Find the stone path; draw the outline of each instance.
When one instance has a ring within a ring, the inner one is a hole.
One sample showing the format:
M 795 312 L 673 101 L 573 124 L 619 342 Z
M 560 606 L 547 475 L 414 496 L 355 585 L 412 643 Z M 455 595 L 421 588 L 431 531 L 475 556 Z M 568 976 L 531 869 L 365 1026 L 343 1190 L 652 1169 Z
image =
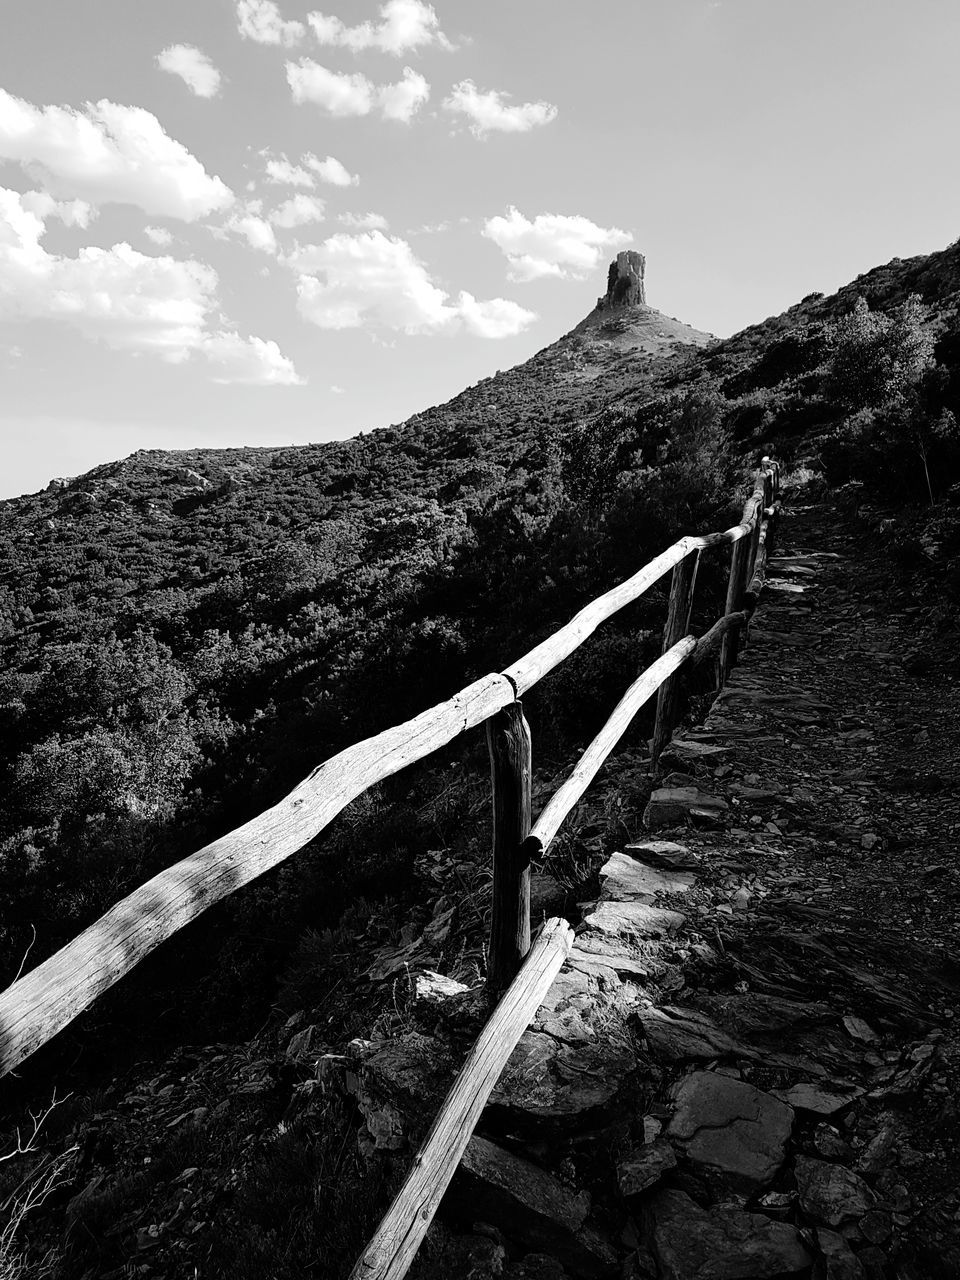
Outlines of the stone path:
M 881 566 L 853 562 L 859 548 L 833 512 L 801 507 L 786 521 L 743 661 L 704 724 L 674 740 L 644 818 L 651 837 L 615 851 L 602 868 L 599 900 L 585 905 L 574 952 L 503 1075 L 445 1205 L 456 1232 L 411 1274 L 525 1277 L 620 1276 L 659 1280 L 811 1276 L 853 1280 L 943 1280 L 960 1274 L 960 1200 L 956 1092 L 960 1077 L 960 1046 L 952 1029 L 960 973 L 952 956 L 958 899 L 956 757 L 929 767 L 928 745 L 957 702 L 955 686 L 913 689 L 909 665 L 910 605 L 897 616 Z M 369 1094 L 376 1095 L 376 1054 L 360 1068 Z

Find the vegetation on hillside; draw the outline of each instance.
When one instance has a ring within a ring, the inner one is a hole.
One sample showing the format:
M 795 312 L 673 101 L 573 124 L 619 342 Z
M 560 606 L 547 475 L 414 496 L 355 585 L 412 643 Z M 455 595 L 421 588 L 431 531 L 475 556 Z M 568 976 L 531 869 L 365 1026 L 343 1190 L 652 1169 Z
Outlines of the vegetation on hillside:
M 530 361 L 400 425 L 346 442 L 295 448 L 145 452 L 0 506 L 4 550 L 0 562 L 0 790 L 0 971 L 12 976 L 36 930 L 30 964 L 41 960 L 148 875 L 264 808 L 336 749 L 412 714 L 519 655 L 604 587 L 624 576 L 681 533 L 727 521 L 744 469 L 766 446 L 811 458 L 833 484 L 860 484 L 861 500 L 922 506 L 897 554 L 930 562 L 923 539 L 954 550 L 960 392 L 959 251 L 880 267 L 828 300 L 814 294 L 786 313 L 704 349 L 649 356 L 624 345 L 619 331 L 574 332 Z M 332 923 L 353 896 L 389 893 L 405 882 L 423 841 L 403 780 L 361 805 L 292 863 L 225 909 L 226 959 L 203 1007 L 257 1012 L 301 928 Z M 584 738 L 657 645 L 662 603 L 656 592 L 582 650 L 530 699 L 541 760 L 549 763 Z M 477 748 L 466 743 L 444 757 L 441 770 Z

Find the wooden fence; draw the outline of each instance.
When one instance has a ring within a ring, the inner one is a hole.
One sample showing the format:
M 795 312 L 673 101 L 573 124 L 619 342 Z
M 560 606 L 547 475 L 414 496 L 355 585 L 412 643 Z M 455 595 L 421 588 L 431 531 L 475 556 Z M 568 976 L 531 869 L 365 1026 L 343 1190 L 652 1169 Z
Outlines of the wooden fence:
M 502 672 L 485 676 L 417 717 L 349 747 L 322 764 L 278 804 L 147 881 L 59 951 L 0 993 L 0 1076 L 5 1075 L 56 1034 L 149 953 L 209 907 L 300 850 L 358 795 L 406 766 L 433 753 L 470 728 L 486 723 L 494 798 L 494 889 L 487 985 L 495 995 L 507 991 L 492 1021 L 499 1051 L 508 1057 L 523 1030 L 515 1018 L 498 1031 L 496 1022 L 519 981 L 522 1012 L 541 988 L 529 973 L 534 954 L 519 973 L 530 947 L 529 888 L 531 858 L 542 854 L 636 714 L 656 691 L 658 699 L 652 750 L 655 763 L 677 721 L 679 681 L 684 669 L 701 672 L 708 667 L 719 685 L 736 658 L 738 641 L 762 582 L 767 532 L 779 489 L 779 465 L 765 457 L 739 524 L 723 532 L 681 539 L 625 581 L 589 603 L 572 620 Z M 662 654 L 629 688 L 608 721 L 531 828 L 530 732 L 522 713 L 521 696 L 587 639 L 605 621 L 673 570 Z M 733 544 L 724 617 L 700 640 L 687 634 L 700 554 L 724 544 Z M 539 940 L 551 939 L 546 972 L 552 968 L 570 930 L 554 921 Z M 399 1276 L 403 1272 L 379 1265 L 356 1275 Z

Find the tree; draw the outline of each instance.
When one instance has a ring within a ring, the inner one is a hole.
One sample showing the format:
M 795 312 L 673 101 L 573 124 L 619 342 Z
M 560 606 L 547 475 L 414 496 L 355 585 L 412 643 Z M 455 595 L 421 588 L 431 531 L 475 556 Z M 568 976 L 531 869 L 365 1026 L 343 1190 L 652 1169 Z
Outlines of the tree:
M 825 384 L 825 392 L 848 410 L 889 408 L 903 401 L 933 362 L 933 341 L 922 302 L 917 295 L 912 295 L 889 315 L 871 311 L 865 297 L 858 297 L 852 311 L 828 329 L 827 338 L 830 355 Z

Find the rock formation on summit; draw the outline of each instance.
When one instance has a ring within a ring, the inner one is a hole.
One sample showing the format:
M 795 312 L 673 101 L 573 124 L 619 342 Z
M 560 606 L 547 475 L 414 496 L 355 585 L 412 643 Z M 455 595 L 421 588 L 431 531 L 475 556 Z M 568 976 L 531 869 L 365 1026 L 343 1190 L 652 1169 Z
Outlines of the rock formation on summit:
M 609 267 L 606 294 L 598 299 L 596 310 L 600 311 L 614 307 L 645 305 L 646 301 L 644 283 L 645 259 L 643 255 L 633 249 L 619 252 L 616 259 Z
M 618 253 L 608 268 L 606 293 L 598 298 L 596 306 L 571 333 L 594 346 L 639 351 L 649 355 L 664 355 L 685 346 L 705 346 L 715 339 L 710 334 L 696 329 L 658 311 L 647 304 L 645 286 L 645 256 L 636 250 L 626 250 Z

